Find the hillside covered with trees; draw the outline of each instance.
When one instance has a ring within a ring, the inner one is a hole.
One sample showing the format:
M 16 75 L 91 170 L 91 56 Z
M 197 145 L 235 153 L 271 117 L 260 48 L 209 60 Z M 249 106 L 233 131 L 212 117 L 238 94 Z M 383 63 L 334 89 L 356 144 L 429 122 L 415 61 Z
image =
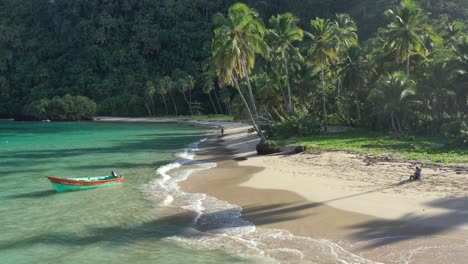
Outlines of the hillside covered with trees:
M 64 105 L 63 98 L 91 99 L 86 110 L 93 109 L 103 115 L 142 116 L 204 114 L 232 114 L 240 118 L 250 118 L 255 125 L 268 124 L 270 134 L 306 135 L 332 124 L 368 127 L 372 129 L 400 133 L 408 131 L 430 135 L 443 134 L 464 140 L 467 136 L 468 94 L 468 2 L 463 0 L 426 1 L 350 0 L 246 1 L 242 5 L 229 0 L 100 1 L 96 0 L 2 0 L 0 4 L 0 116 L 21 118 L 34 116 L 35 107 L 42 107 L 44 102 L 53 102 L 54 107 Z

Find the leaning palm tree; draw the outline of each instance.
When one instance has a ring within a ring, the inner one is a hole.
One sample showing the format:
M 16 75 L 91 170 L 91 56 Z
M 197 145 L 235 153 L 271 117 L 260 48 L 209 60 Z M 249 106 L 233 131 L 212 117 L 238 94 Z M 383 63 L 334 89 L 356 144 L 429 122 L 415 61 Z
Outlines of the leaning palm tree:
M 409 100 L 411 95 L 415 95 L 415 83 L 407 78 L 403 73 L 395 73 L 385 77 L 378 81 L 377 87 L 370 92 L 369 98 L 376 102 L 378 107 L 382 107 L 385 113 L 389 113 L 391 122 L 392 130 L 397 133 L 402 132 L 401 119 L 408 109 L 409 104 L 412 102 L 418 102 Z
M 399 6 L 394 10 L 390 9 L 384 12 L 386 16 L 391 21 L 383 31 L 384 37 L 386 39 L 385 46 L 395 52 L 397 60 L 401 62 L 406 61 L 406 74 L 409 78 L 410 72 L 410 58 L 413 53 L 423 55 L 427 52 L 424 44 L 426 35 L 430 32 L 430 28 L 422 22 L 424 18 L 423 11 L 411 0 L 402 0 Z
M 334 63 L 338 60 L 337 49 L 337 44 L 339 41 L 337 37 L 335 28 L 334 23 L 327 19 L 316 18 L 316 19 L 311 21 L 312 30 L 307 34 L 312 38 L 313 42 L 310 50 L 309 55 L 312 61 L 320 67 L 320 74 L 322 85 L 322 107 L 324 127 L 324 131 L 327 131 L 328 122 L 327 115 L 326 101 L 325 88 L 325 70 L 330 64 Z
M 177 107 L 173 97 L 173 95 L 176 91 L 175 92 L 176 87 L 171 79 L 172 78 L 168 76 L 164 76 L 160 81 L 160 85 L 161 89 L 165 90 L 169 95 L 173 103 L 174 108 L 176 117 L 178 114 Z
M 159 80 L 159 84 L 156 88 L 156 93 L 157 93 L 162 96 L 164 107 L 165 107 L 166 115 L 168 115 L 169 114 L 168 109 L 166 102 L 165 96 L 167 93 L 166 87 L 164 85 L 162 80 L 163 79 Z
M 218 112 L 211 95 L 211 93 L 214 89 L 215 91 L 215 86 L 211 72 L 207 72 L 203 74 L 203 80 L 202 89 L 204 93 L 208 95 L 213 108 L 215 112 L 215 114 L 218 114 Z
M 145 106 L 148 112 L 150 117 L 152 116 L 152 112 L 154 112 L 154 95 L 156 92 L 156 88 L 153 82 L 151 81 L 147 81 L 145 88 L 145 101 L 144 99 Z M 147 99 L 149 99 L 151 103 L 151 109 L 149 106 L 146 100 Z
M 212 49 L 213 61 L 215 65 L 220 86 L 226 86 L 231 85 L 236 88 L 245 106 L 255 129 L 263 144 L 268 141 L 261 130 L 256 106 L 249 79 L 249 74 L 254 67 L 256 54 L 267 56 L 268 50 L 263 38 L 265 30 L 261 22 L 258 18 L 258 13 L 243 3 L 236 3 L 229 8 L 228 13 L 226 17 L 221 14 L 217 14 L 214 19 L 218 26 L 214 31 L 215 36 L 213 40 Z M 250 103 L 250 107 L 247 102 L 239 86 L 239 80 L 244 80 L 248 88 Z
M 191 91 L 194 89 L 195 85 L 195 79 L 190 74 L 179 80 L 179 85 L 178 89 L 179 91 L 183 96 L 189 108 L 190 114 L 193 115 L 191 99 Z M 188 100 L 186 94 L 187 90 L 189 93 L 189 98 Z
M 371 71 L 369 68 L 368 62 L 362 54 L 360 47 L 356 44 L 348 48 L 347 52 L 344 55 L 340 61 L 337 66 L 337 72 L 339 80 L 338 92 L 343 94 L 346 106 L 346 117 L 348 125 L 352 124 L 351 123 L 350 110 L 350 106 L 349 97 L 358 89 L 365 86 L 370 76 Z
M 271 40 L 271 50 L 275 53 L 277 58 L 282 60 L 283 66 L 285 73 L 285 78 L 288 91 L 288 97 L 287 112 L 290 114 L 294 112 L 294 108 L 292 102 L 291 87 L 290 89 L 289 75 L 288 56 L 290 51 L 295 51 L 292 43 L 296 41 L 302 41 L 304 33 L 302 29 L 297 26 L 299 19 L 295 17 L 290 13 L 287 13 L 279 15 L 270 17 L 269 23 L 271 28 L 269 32 Z

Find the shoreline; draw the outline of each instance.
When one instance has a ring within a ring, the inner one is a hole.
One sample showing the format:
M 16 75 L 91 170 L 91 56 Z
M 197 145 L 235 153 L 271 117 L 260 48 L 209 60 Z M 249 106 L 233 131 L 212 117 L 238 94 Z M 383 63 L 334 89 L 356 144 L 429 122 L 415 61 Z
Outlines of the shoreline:
M 111 122 L 146 122 L 195 124 L 218 128 L 222 125 L 225 129 L 225 137 L 216 137 L 213 132 L 208 140 L 199 145 L 195 160 L 218 163 L 215 168 L 196 172 L 178 185 L 184 192 L 203 193 L 242 207 L 242 218 L 254 223 L 259 229 L 286 230 L 297 236 L 336 241 L 347 251 L 364 258 L 387 263 L 397 263 L 386 257 L 385 250 L 401 250 L 400 262 L 409 258 L 427 263 L 439 263 L 436 259 L 443 260 L 451 259 L 452 263 L 460 263 L 467 255 L 441 258 L 433 253 L 418 247 L 419 254 L 408 251 L 415 243 L 429 249 L 431 244 L 442 245 L 450 245 L 468 242 L 468 198 L 468 189 L 460 189 L 466 182 L 466 175 L 458 175 L 447 170 L 443 166 L 434 168 L 429 167 L 423 171 L 424 178 L 422 182 L 406 184 L 403 180 L 412 165 L 408 162 L 367 161 L 356 155 L 340 152 L 304 153 L 293 155 L 281 155 L 256 156 L 255 149 L 256 136 L 247 134 L 247 125 L 241 123 L 216 121 L 212 122 L 177 120 L 156 120 L 125 118 L 112 118 Z M 446 185 L 447 179 L 433 181 L 438 175 L 454 177 L 463 182 Z M 390 177 L 372 177 L 377 171 L 390 171 L 396 175 Z M 248 157 L 243 161 L 234 161 L 234 157 Z M 447 187 L 433 190 L 430 187 Z
M 261 228 L 286 230 L 299 236 L 331 240 L 345 240 L 352 244 L 368 245 L 364 247 L 349 247 L 348 251 L 375 261 L 390 262 L 378 248 L 383 244 L 411 255 L 406 249 L 413 243 L 429 245 L 434 243 L 444 245 L 468 240 L 468 189 L 460 188 L 463 183 L 468 183 L 465 175 L 460 175 L 444 166 L 429 167 L 424 170 L 425 177 L 422 182 L 405 182 L 413 165 L 409 162 L 366 161 L 362 156 L 341 152 L 302 153 L 293 155 L 277 154 L 265 156 L 256 156 L 253 141 L 257 141 L 256 136 L 246 134 L 247 128 L 226 129 L 226 136 L 219 138 L 212 138 L 202 146 L 195 159 L 202 160 L 217 160 L 218 166 L 209 170 L 195 173 L 180 185 L 185 192 L 204 193 L 242 207 L 241 217 Z M 463 181 L 458 184 L 445 185 L 451 179 L 433 180 L 439 175 L 456 178 Z M 379 171 L 390 171 L 396 175 L 385 179 L 372 177 Z M 435 258 L 427 252 L 413 258 L 425 261 Z M 234 161 L 234 157 L 248 157 L 245 161 Z M 460 263 L 463 258 L 455 257 L 452 263 Z M 432 188 L 444 186 L 444 190 Z

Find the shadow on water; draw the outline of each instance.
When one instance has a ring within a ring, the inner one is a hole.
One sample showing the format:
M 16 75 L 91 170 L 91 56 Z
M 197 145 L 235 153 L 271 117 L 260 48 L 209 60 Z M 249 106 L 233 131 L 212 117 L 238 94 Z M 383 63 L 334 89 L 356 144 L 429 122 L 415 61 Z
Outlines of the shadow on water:
M 46 159 L 51 159 L 86 155 L 101 154 L 111 154 L 122 153 L 129 154 L 137 152 L 150 151 L 160 151 L 173 150 L 180 147 L 180 142 L 183 141 L 191 142 L 197 139 L 198 137 L 192 135 L 188 135 L 184 137 L 178 137 L 177 142 L 172 141 L 159 138 L 156 140 L 153 138 L 142 140 L 124 140 L 119 143 L 112 146 L 106 147 L 80 148 L 57 149 L 51 150 L 15 151 L 9 151 L 4 154 L 0 155 L 0 160 L 4 160 L 0 164 L 0 166 L 20 166 L 27 160 L 28 164 L 34 163 L 35 164 L 41 163 Z M 8 159 L 19 159 L 14 161 L 4 161 Z M 172 138 L 171 136 L 166 139 Z
M 228 227 L 215 224 L 209 224 L 195 225 L 193 224 L 196 214 L 192 212 L 185 212 L 164 217 L 148 222 L 136 224 L 132 226 L 126 225 L 120 225 L 108 227 L 103 227 L 95 226 L 89 227 L 84 232 L 76 233 L 61 232 L 38 235 L 14 241 L 10 241 L 0 242 L 0 250 L 28 248 L 35 245 L 44 244 L 49 244 L 71 246 L 78 246 L 89 245 L 97 243 L 108 243 L 112 246 L 129 244 L 147 240 L 159 240 L 168 237 L 177 236 L 189 238 L 194 238 L 209 235 L 210 231 L 217 232 L 222 232 L 228 228 L 232 228 L 248 226 L 250 223 L 243 221 L 236 221 Z M 280 210 L 277 213 L 271 212 L 268 218 L 263 218 L 263 223 L 265 224 L 291 220 L 300 216 L 283 216 Z M 231 215 L 239 212 L 234 210 L 225 210 L 203 215 L 203 219 L 220 219 L 227 214 Z M 267 209 L 272 209 L 272 207 L 254 206 L 243 210 L 253 218 Z M 204 233 L 197 232 L 189 227 L 193 227 L 204 231 Z
M 68 167 L 72 170 L 79 170 L 88 169 L 97 170 L 106 169 L 110 170 L 117 169 L 123 169 L 144 168 L 152 168 L 156 169 L 174 160 L 171 160 L 167 159 L 162 161 L 144 163 L 124 162 L 107 163 L 103 164 L 96 164 L 76 165 Z
M 41 198 L 48 197 L 54 195 L 58 194 L 57 193 L 55 190 L 49 189 L 51 190 L 34 191 L 34 192 L 23 193 L 5 196 L 1 196 L 4 198 L 11 199 L 32 198 L 31 199 L 37 198 Z

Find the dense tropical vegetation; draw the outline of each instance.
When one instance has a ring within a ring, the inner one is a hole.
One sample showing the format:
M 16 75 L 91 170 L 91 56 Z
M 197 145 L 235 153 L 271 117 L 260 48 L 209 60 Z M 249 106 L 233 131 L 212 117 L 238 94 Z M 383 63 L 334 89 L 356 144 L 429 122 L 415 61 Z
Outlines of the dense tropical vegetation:
M 465 0 L 426 1 L 418 0 L 351 0 L 245 1 L 245 4 L 227 0 L 100 1 L 92 0 L 2 0 L 0 4 L 0 116 L 41 119 L 50 115 L 43 113 L 44 106 L 71 96 L 84 96 L 97 103 L 97 114 L 135 116 L 227 114 L 251 121 L 262 142 L 274 136 L 309 135 L 321 130 L 326 131 L 329 125 L 344 125 L 402 134 L 444 135 L 466 144 L 468 133 L 468 4 Z

